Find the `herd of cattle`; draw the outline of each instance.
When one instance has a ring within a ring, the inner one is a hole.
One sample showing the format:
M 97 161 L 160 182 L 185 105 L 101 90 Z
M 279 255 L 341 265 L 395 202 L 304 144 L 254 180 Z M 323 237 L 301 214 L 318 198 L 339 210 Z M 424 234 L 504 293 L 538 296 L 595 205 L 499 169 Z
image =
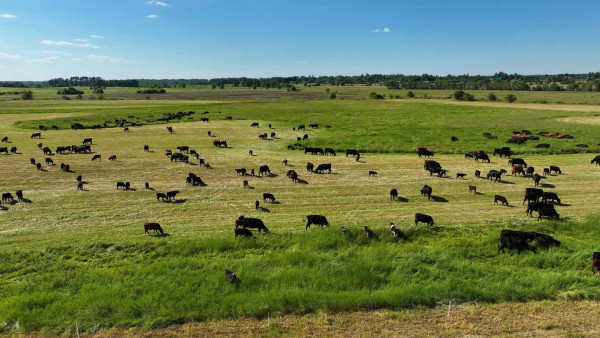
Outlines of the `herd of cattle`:
M 560 219 L 554 205 L 561 205 L 561 200 L 556 193 L 541 190 L 538 186 L 542 177 L 536 172 L 535 168 L 528 166 L 524 159 L 513 157 L 509 147 L 494 149 L 492 155 L 507 158 L 513 176 L 521 175 L 532 179 L 534 186 L 525 189 L 523 205 L 527 202 L 526 215 L 533 217 L 533 212 L 538 212 L 538 220 L 544 217 Z M 528 243 L 534 240 L 545 246 L 559 246 L 560 242 L 545 234 L 507 230 L 503 230 L 500 237 L 498 251 L 506 249 L 516 249 L 519 253 L 524 250 L 537 251 Z M 71 145 L 57 146 L 54 154 L 51 148 L 40 143 L 36 144 L 45 156 L 57 154 L 91 154 L 92 138 L 85 138 L 80 145 Z M 251 229 L 266 233 L 270 232 L 261 219 L 240 216 L 235 222 L 234 236 L 252 236 Z M 190 162 L 190 158 L 195 158 L 202 165 L 210 169 L 210 164 L 199 156 L 198 152 L 186 145 L 177 146 L 178 153 L 168 149 L 164 154 L 173 162 Z M 424 147 L 417 147 L 418 158 L 425 157 L 424 168 L 430 176 L 447 177 L 448 173 L 438 161 L 428 159 L 434 156 L 434 152 Z M 331 162 L 315 165 L 309 161 L 305 166 L 308 173 L 332 173 Z M 311 225 L 330 226 L 327 218 L 321 215 L 308 215 L 304 220 L 308 230 Z M 304 147 L 305 154 L 329 156 L 336 156 L 336 152 L 333 148 Z M 477 162 L 491 163 L 490 156 L 483 151 L 479 150 L 465 154 L 465 159 L 473 159 Z M 432 227 L 435 223 L 432 216 L 416 212 L 414 219 L 415 224 L 424 223 Z M 489 170 L 485 178 L 491 180 L 500 181 L 508 171 L 504 169 Z M 176 190 L 165 193 L 156 193 L 157 201 L 173 201 L 179 192 Z M 204 186 L 202 179 L 193 173 L 189 173 L 185 184 L 196 186 Z M 145 235 L 152 231 L 163 233 L 162 227 L 157 223 L 145 223 Z M 525 140 L 534 138 L 529 131 L 513 132 L 513 139 Z M 542 170 L 543 175 L 563 174 L 559 166 L 549 166 Z M 239 168 L 234 170 L 238 176 L 255 175 L 254 169 Z M 434 189 L 426 184 L 420 191 L 421 195 L 425 196 L 430 200 Z M 271 175 L 271 171 L 268 165 L 261 165 L 258 169 L 258 176 Z M 494 195 L 494 204 L 510 205 L 504 196 Z M 295 182 L 299 180 L 296 170 L 288 170 L 285 176 Z M 227 140 L 213 140 L 213 146 L 220 148 L 228 148 Z M 345 155 L 360 159 L 360 153 L 355 149 L 346 149 Z M 116 189 L 130 190 L 131 186 L 129 182 L 117 182 Z M 544 133 L 539 136 L 562 138 L 570 138 L 570 135 Z M 3 193 L 2 203 L 12 202 L 14 199 L 11 193 Z M 273 194 L 263 193 L 263 202 L 274 202 L 275 198 Z M 31 157 L 29 162 L 39 170 L 43 170 L 40 162 Z M 391 201 L 397 199 L 399 195 L 398 190 L 394 188 L 389 193 Z M 395 237 L 401 237 L 401 231 L 391 223 L 392 233 Z M 77 176 L 77 190 L 83 190 L 83 177 Z M 60 163 L 61 171 L 70 172 L 70 166 L 65 163 Z M 591 164 L 600 165 L 600 154 L 592 159 Z M 301 142 L 288 146 L 288 149 L 303 148 Z M 50 156 L 45 159 L 46 166 L 53 166 L 54 162 Z M 91 161 L 102 161 L 101 154 L 94 154 Z M 455 179 L 464 179 L 468 174 L 458 172 Z M 31 134 L 31 139 L 41 139 L 41 132 Z M 469 192 L 478 193 L 475 185 L 469 185 Z M 19 201 L 23 200 L 23 193 L 20 189 L 16 194 Z M 8 154 L 8 147 L 0 147 L 0 153 Z M 482 178 L 480 170 L 476 170 L 473 177 Z M 12 146 L 10 152 L 17 155 L 17 147 Z M 377 171 L 369 170 L 369 176 L 377 176 Z M 305 130 L 307 126 L 301 125 L 293 130 Z M 266 139 L 268 134 L 263 132 L 258 139 Z M 308 134 L 298 138 L 298 140 L 307 140 Z M 169 133 L 175 133 L 171 126 L 166 128 Z M 258 122 L 253 122 L 250 127 L 259 127 Z M 243 180 L 244 188 L 248 187 L 248 180 Z M 484 132 L 485 137 L 494 138 L 496 137 Z M 365 226 L 365 234 L 369 236 L 370 230 Z M 108 160 L 116 160 L 116 155 L 111 155 Z M 310 124 L 310 128 L 318 128 L 318 124 Z M 144 151 L 149 153 L 149 147 L 145 144 Z M 8 137 L 4 137 L 1 142 L 9 142 Z M 151 191 L 148 181 L 144 187 Z M 81 129 L 78 123 L 73 129 Z M 344 234 L 348 232 L 347 228 L 343 227 Z M 271 132 L 271 138 L 275 138 L 275 133 Z M 256 201 L 256 208 L 259 208 L 259 201 Z M 287 159 L 282 162 L 287 166 Z M 206 117 L 203 122 L 209 122 Z M 248 154 L 253 155 L 252 149 Z M 509 143 L 518 143 L 523 141 Z

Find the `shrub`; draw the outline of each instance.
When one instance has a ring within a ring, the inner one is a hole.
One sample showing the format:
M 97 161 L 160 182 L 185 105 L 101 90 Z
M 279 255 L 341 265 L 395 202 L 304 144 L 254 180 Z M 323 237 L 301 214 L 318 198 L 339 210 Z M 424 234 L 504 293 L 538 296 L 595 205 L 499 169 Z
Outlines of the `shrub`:
M 454 92 L 452 96 L 455 100 L 460 101 L 475 101 L 474 95 L 467 93 L 461 90 L 458 90 Z
M 93 93 L 96 94 L 103 94 L 104 92 L 102 87 L 97 87 L 93 89 Z
M 495 94 L 493 93 L 489 93 L 488 96 L 488 100 L 491 101 L 497 101 L 497 98 Z
M 144 94 L 162 94 L 166 93 L 166 90 L 163 88 L 157 89 L 153 88 L 149 88 L 149 89 L 138 90 L 137 93 Z
M 337 91 L 330 91 L 329 94 L 329 98 L 332 99 L 336 99 L 337 95 Z
M 64 88 L 60 90 L 57 91 L 57 95 L 81 95 L 85 93 L 82 91 L 80 91 L 73 87 L 67 87 L 69 88 Z
M 517 99 L 516 95 L 512 94 L 508 94 L 505 98 L 505 99 L 508 103 L 512 103 L 516 101 Z
M 30 90 L 24 90 L 19 94 L 22 96 L 20 96 L 22 100 L 32 100 L 33 98 L 33 92 Z
M 373 99 L 385 99 L 385 94 L 379 94 L 375 92 L 371 92 L 370 94 L 370 98 Z
M 408 97 L 410 98 L 414 98 L 415 96 L 415 95 L 412 91 L 408 91 L 407 94 Z

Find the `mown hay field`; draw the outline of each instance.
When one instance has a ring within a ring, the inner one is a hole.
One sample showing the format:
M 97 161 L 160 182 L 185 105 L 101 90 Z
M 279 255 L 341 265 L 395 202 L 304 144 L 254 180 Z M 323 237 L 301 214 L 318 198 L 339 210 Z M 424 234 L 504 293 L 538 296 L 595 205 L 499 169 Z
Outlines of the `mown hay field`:
M 589 270 L 590 254 L 598 249 L 597 229 L 599 198 L 595 184 L 600 168 L 589 164 L 597 143 L 597 125 L 564 121 L 568 118 L 595 118 L 592 112 L 458 106 L 427 102 L 355 100 L 332 101 L 287 99 L 213 102 L 81 102 L 13 103 L 1 106 L 0 134 L 18 147 L 18 155 L 0 155 L 1 192 L 23 190 L 28 202 L 8 203 L 0 214 L 0 321 L 3 332 L 69 332 L 76 321 L 81 332 L 94 332 L 107 327 L 139 327 L 144 329 L 209 319 L 264 316 L 271 314 L 352 311 L 383 308 L 396 309 L 435 305 L 441 302 L 597 299 L 599 287 Z M 526 217 L 522 202 L 525 188 L 534 186 L 532 179 L 506 175 L 500 183 L 473 177 L 474 170 L 509 169 L 506 159 L 493 157 L 490 164 L 463 158 L 461 152 L 500 147 L 513 129 L 560 131 L 574 135 L 575 140 L 548 140 L 560 155 L 537 150 L 534 143 L 514 148 L 535 170 L 558 164 L 564 173 L 542 179 L 543 189 L 558 193 L 563 203 L 556 207 L 562 218 L 557 222 Z M 497 240 L 501 228 L 545 232 L 564 243 L 560 248 L 541 249 L 538 254 L 509 252 L 497 255 Z M 195 120 L 173 121 L 174 134 L 169 134 L 163 124 L 97 130 L 68 130 L 69 125 L 78 121 L 88 125 L 130 116 L 141 123 L 154 114 L 196 110 Z M 93 137 L 92 153 L 102 155 L 101 162 L 91 162 L 92 155 L 53 155 L 54 163 L 69 163 L 73 173 L 60 172 L 57 164 L 37 171 L 28 158 L 45 159 L 35 143 L 51 146 L 78 144 L 86 137 Z M 306 132 L 310 138 L 303 144 L 364 150 L 360 163 L 340 152 L 335 157 L 315 156 L 286 148 Z M 233 238 L 234 220 L 241 215 L 262 219 L 271 232 L 249 239 Z M 433 157 L 449 170 L 450 178 L 430 177 L 413 151 L 416 145 L 428 146 L 437 154 Z M 189 164 L 169 161 L 163 151 L 187 144 L 211 164 L 212 170 L 200 166 L 196 160 Z M 310 214 L 327 215 L 330 228 L 305 230 L 302 218 Z M 272 177 L 236 176 L 235 168 L 255 169 L 266 164 L 272 169 Z M 312 174 L 304 169 L 307 162 L 333 164 L 333 174 Z M 167 236 L 143 236 L 143 222 L 160 222 Z M 173 203 L 158 202 L 155 193 L 179 189 L 180 193 Z M 413 223 L 415 211 L 434 216 L 435 227 Z M 60 126 L 59 131 L 43 131 L 41 141 L 29 139 L 39 124 Z M 187 186 L 184 181 L 190 171 L 200 176 L 207 186 Z M 225 279 L 224 268 L 234 270 L 242 281 L 236 288 Z M 407 237 L 398 241 L 389 232 L 389 223 L 394 221 Z M 433 187 L 433 200 L 428 202 L 419 192 L 424 183 Z M 284 175 L 289 168 L 299 172 L 301 183 L 293 183 Z M 495 193 L 508 197 L 510 207 L 493 204 Z M 116 181 L 131 181 L 132 191 L 116 191 Z M 291 130 L 299 124 L 319 123 L 319 129 Z M 76 175 L 83 175 L 86 191 L 76 191 Z M 262 193 L 274 193 L 277 203 L 262 203 Z M 231 148 L 214 148 L 214 139 L 226 139 Z M 277 138 L 259 141 L 257 134 L 274 131 Z M 390 201 L 389 189 L 398 188 L 401 201 Z M 500 137 L 489 141 L 480 135 L 486 130 Z M 361 231 L 367 225 L 376 235 L 367 239 Z M 198 122 L 202 111 L 209 111 L 209 123 Z M 465 180 L 453 179 L 456 172 L 468 173 Z M 467 185 L 477 185 L 478 194 L 469 194 Z M 353 234 L 344 237 L 340 227 L 346 226 Z M 574 147 L 578 143 L 589 143 L 589 149 Z M 367 175 L 369 169 L 379 172 L 375 178 Z M 250 189 L 243 189 L 242 180 L 249 180 Z M 254 209 L 255 200 L 261 201 L 261 210 Z M 460 141 L 451 143 L 450 136 L 455 134 Z M 117 161 L 108 161 L 109 155 L 117 155 Z M 143 189 L 147 181 L 154 191 Z M 255 120 L 261 127 L 249 127 Z

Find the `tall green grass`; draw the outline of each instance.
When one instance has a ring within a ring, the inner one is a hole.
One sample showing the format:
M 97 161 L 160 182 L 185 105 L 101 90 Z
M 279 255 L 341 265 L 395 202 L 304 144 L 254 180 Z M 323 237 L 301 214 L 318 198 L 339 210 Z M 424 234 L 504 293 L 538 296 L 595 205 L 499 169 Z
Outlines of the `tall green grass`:
M 206 238 L 148 237 L 147 241 L 115 244 L 110 242 L 82 245 L 6 250 L 0 252 L 0 320 L 5 331 L 59 333 L 73 332 L 75 322 L 83 332 L 93 332 L 104 327 L 136 327 L 150 328 L 191 321 L 242 316 L 260 317 L 280 313 L 302 314 L 318 310 L 337 311 L 388 308 L 392 309 L 434 305 L 449 300 L 455 302 L 474 301 L 493 302 L 550 299 L 599 299 L 600 285 L 588 269 L 591 253 L 598 250 L 597 224 L 600 217 L 592 217 L 583 222 L 541 222 L 528 229 L 551 234 L 564 243 L 560 248 L 541 249 L 536 255 L 530 252 L 497 254 L 497 238 L 502 228 L 523 229 L 515 224 L 473 225 L 457 228 L 408 227 L 404 229 L 407 239 L 397 240 L 389 234 L 388 226 L 373 229 L 376 237 L 366 239 L 359 228 L 352 228 L 353 235 L 345 236 L 338 227 L 290 233 L 273 232 L 252 238 L 235 238 L 229 231 Z M 237 286 L 229 284 L 224 272 L 225 267 L 233 270 L 242 281 Z

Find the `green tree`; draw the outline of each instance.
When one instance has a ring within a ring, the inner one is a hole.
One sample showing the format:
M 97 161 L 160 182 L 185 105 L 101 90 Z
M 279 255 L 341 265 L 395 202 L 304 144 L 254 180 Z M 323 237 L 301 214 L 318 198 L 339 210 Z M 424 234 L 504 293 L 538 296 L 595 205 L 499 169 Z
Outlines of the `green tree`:
M 497 96 L 493 93 L 489 93 L 488 96 L 488 100 L 491 101 L 497 101 Z
M 23 90 L 20 95 L 21 99 L 24 100 L 32 100 L 33 98 L 33 92 L 30 90 Z
M 329 94 L 329 98 L 332 99 L 336 99 L 337 95 L 337 91 L 330 91 Z
M 512 94 L 508 94 L 505 98 L 505 99 L 508 103 L 512 103 L 516 101 L 517 99 L 516 95 Z
M 415 96 L 415 95 L 412 91 L 408 91 L 407 96 L 410 98 L 414 98 Z

